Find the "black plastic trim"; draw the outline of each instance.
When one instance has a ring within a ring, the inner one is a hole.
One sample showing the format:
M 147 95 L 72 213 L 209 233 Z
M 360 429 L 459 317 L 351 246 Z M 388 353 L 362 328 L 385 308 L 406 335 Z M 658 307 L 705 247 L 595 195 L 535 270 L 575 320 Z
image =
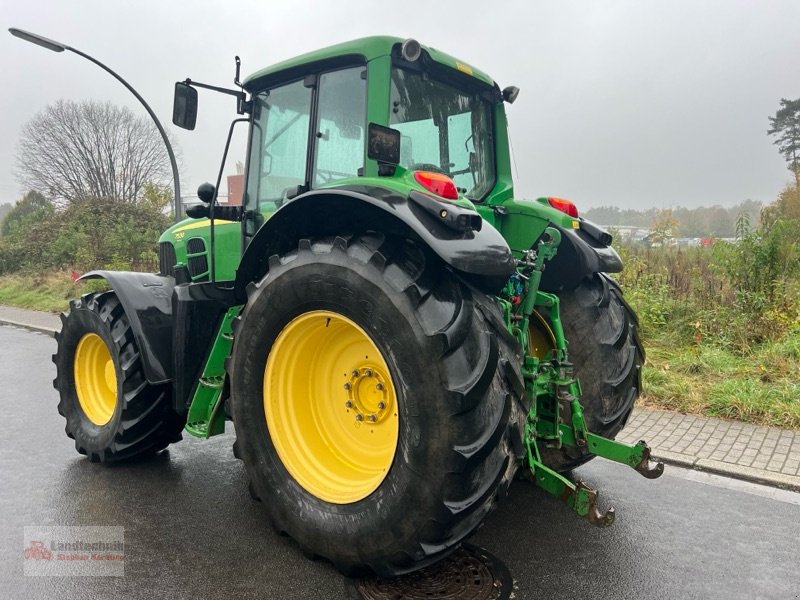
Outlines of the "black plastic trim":
M 105 279 L 116 294 L 124 309 L 140 351 L 146 377 L 149 383 L 154 384 L 164 383 L 171 380 L 173 371 L 172 356 L 172 294 L 176 283 L 173 277 L 149 273 L 98 270 L 85 273 L 79 280 L 96 279 Z
M 567 289 L 574 289 L 582 279 L 595 273 L 616 273 L 622 270 L 623 264 L 619 255 L 613 247 L 605 245 L 581 229 L 574 229 L 551 225 L 559 230 L 562 235 L 562 240 L 555 257 L 546 266 L 542 279 L 542 288 L 547 291 L 558 292 Z
M 175 286 L 172 301 L 174 327 L 171 344 L 174 356 L 174 408 L 182 414 L 187 410 L 197 384 L 210 351 L 221 319 L 225 311 L 236 304 L 232 288 L 224 289 L 225 282 L 217 282 L 216 286 L 210 283 L 196 283 Z

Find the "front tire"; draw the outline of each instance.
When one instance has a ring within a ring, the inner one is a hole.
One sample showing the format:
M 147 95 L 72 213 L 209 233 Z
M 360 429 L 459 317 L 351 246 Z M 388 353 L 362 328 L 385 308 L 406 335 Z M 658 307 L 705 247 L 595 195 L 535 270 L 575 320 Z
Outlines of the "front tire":
M 306 553 L 330 559 L 339 570 L 350 574 L 366 569 L 387 577 L 415 570 L 444 557 L 479 526 L 510 483 L 517 465 L 513 442 L 526 413 L 513 390 L 522 388 L 514 340 L 505 331 L 493 300 L 472 289 L 410 241 L 372 234 L 346 239 L 302 240 L 298 249 L 282 257 L 272 257 L 268 274 L 250 288 L 247 306 L 235 324 L 235 342 L 230 366 L 232 411 L 237 435 L 235 453 L 244 460 L 254 496 L 263 500 L 274 526 L 292 536 Z M 366 427 L 374 431 L 360 435 L 356 430 Z
M 94 462 L 115 462 L 157 452 L 180 439 L 183 422 L 171 407 L 171 390 L 169 385 L 151 385 L 146 381 L 139 351 L 125 312 L 114 291 L 88 295 L 71 302 L 69 312 L 62 315 L 62 329 L 56 336 L 58 348 L 53 360 L 57 369 L 57 376 L 53 383 L 60 396 L 58 411 L 66 420 L 66 434 L 75 441 L 76 450 Z

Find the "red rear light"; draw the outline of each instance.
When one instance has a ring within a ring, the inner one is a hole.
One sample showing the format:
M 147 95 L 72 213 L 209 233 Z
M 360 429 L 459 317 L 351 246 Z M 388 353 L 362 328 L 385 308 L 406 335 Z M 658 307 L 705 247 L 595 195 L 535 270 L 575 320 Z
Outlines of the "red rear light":
M 574 203 L 565 199 L 554 197 L 549 197 L 548 200 L 549 204 L 554 208 L 574 218 L 578 219 L 578 209 Z
M 416 181 L 429 191 L 444 198 L 454 200 L 458 199 L 458 192 L 455 184 L 451 178 L 442 173 L 427 171 L 415 171 L 414 174 Z

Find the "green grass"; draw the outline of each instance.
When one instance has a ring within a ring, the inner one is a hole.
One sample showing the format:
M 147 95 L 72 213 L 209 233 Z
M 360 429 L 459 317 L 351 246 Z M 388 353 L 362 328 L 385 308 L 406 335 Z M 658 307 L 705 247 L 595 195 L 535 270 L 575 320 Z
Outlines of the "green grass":
M 0 276 L 0 304 L 50 312 L 60 312 L 67 309 L 69 300 L 97 288 L 97 282 L 84 282 L 74 283 L 69 272 L 50 272 L 42 274 L 17 274 Z
M 764 344 L 743 355 L 712 346 L 691 346 L 670 344 L 663 336 L 647 345 L 648 358 L 643 373 L 644 397 L 641 404 L 648 406 L 800 430 L 800 335 L 790 333 L 781 339 Z

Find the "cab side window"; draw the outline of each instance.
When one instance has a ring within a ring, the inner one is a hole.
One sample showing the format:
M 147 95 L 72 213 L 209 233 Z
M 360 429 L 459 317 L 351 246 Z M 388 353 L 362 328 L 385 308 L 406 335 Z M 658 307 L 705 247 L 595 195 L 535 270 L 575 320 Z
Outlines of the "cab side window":
M 364 163 L 366 108 L 366 83 L 364 67 L 356 67 L 320 74 L 318 86 L 318 117 L 314 140 L 315 146 L 313 173 L 311 179 L 312 187 L 319 187 L 334 181 L 357 176 Z
M 311 89 L 305 86 L 301 80 L 257 94 L 255 101 L 255 109 L 250 171 L 247 192 L 252 195 L 255 189 L 259 206 L 267 203 L 279 203 L 288 189 L 305 184 L 311 102 Z

